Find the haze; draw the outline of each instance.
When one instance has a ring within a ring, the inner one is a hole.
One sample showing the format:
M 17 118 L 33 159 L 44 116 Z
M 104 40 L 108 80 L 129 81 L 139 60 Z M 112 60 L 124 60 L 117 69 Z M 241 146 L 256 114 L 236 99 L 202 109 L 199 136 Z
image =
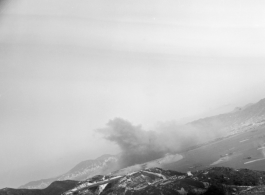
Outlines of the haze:
M 190 119 L 231 110 L 236 106 L 243 106 L 248 103 L 257 101 L 265 97 L 264 77 L 265 73 L 265 1 L 236 0 L 232 1 L 175 0 L 170 1 L 144 0 L 112 0 L 81 0 L 77 1 L 63 0 L 11 0 L 9 1 L 0 1 L 0 154 L 0 187 L 17 187 L 30 181 L 52 177 L 64 173 L 83 160 L 92 159 L 106 153 L 115 154 L 120 152 L 118 146 L 101 138 L 94 130 L 105 126 L 108 121 L 116 117 L 121 117 L 136 125 L 141 125 L 148 129 L 154 128 L 158 122 L 171 121 L 186 122 Z

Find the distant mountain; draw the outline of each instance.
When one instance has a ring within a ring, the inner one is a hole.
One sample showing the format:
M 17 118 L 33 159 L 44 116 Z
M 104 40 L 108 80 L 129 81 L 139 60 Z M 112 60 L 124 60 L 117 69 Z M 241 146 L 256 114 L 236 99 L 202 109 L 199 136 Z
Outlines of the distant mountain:
M 209 117 L 200 119 L 192 122 L 188 123 L 188 125 L 191 125 L 199 130 L 207 132 L 208 131 L 210 131 L 218 133 L 219 132 L 222 136 L 224 133 L 229 134 L 233 134 L 243 130 L 250 127 L 251 126 L 256 126 L 260 124 L 261 123 L 265 122 L 265 98 L 263 99 L 262 99 L 258 102 L 254 104 L 248 104 L 245 106 L 240 108 L 240 107 L 235 108 L 232 112 L 227 113 Z
M 235 104 L 228 104 L 212 109 L 210 109 L 204 112 L 199 114 L 186 117 L 176 120 L 177 124 L 184 125 L 187 123 L 189 123 L 196 120 L 200 118 L 204 118 L 208 117 L 222 114 L 227 113 L 232 111 L 236 106 Z
M 0 190 L 0 195 L 59 195 L 66 191 L 75 187 L 78 183 L 78 181 L 75 181 L 67 180 L 65 181 L 56 181 L 49 185 L 47 188 L 43 189 L 21 189 L 5 188 Z
M 253 105 L 253 103 L 250 103 L 248 104 L 243 107 L 235 107 L 233 111 L 232 112 L 242 111 L 243 110 L 247 108 L 248 108 L 248 107 Z
M 84 180 L 95 175 L 104 174 L 106 174 L 112 171 L 116 170 L 117 166 L 118 156 L 116 155 L 112 155 L 106 154 L 94 160 L 88 160 L 81 162 L 78 164 L 76 166 L 66 173 L 54 178 L 44 179 L 36 181 L 33 181 L 19 187 L 19 188 L 32 189 L 40 189 L 45 188 L 50 185 L 53 181 L 72 180 L 78 180 L 76 181 Z

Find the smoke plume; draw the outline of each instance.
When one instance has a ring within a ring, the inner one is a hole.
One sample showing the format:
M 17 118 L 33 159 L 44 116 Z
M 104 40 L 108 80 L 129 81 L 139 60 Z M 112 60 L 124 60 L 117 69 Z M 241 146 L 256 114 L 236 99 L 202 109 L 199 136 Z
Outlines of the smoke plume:
M 107 123 L 105 128 L 99 129 L 98 132 L 101 132 L 104 136 L 104 138 L 116 144 L 120 147 L 121 151 L 120 163 L 120 168 L 121 168 L 157 159 L 163 157 L 168 153 L 175 153 L 180 151 L 183 149 L 196 144 L 200 141 L 196 132 L 193 128 L 186 126 L 187 127 L 177 125 L 173 122 L 161 123 L 154 129 L 156 130 L 149 131 L 143 130 L 140 125 L 136 126 L 125 120 L 120 118 L 115 118 Z

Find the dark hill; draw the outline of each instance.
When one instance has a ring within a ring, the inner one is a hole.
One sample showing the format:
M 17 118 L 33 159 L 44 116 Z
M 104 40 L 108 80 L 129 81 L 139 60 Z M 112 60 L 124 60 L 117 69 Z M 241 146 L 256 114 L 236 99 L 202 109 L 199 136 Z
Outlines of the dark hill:
M 5 188 L 0 190 L 0 195 L 59 195 L 64 192 L 70 189 L 75 187 L 78 183 L 78 181 L 66 180 L 64 181 L 56 181 L 54 182 L 46 188 L 44 189 L 19 189 Z

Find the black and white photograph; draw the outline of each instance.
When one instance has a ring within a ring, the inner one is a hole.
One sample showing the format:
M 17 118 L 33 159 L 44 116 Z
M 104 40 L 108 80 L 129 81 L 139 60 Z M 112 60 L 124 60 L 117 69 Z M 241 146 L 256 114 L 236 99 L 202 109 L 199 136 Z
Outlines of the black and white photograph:
M 265 195 L 265 1 L 257 0 L 74 0 L 0 0 L 0 195 Z

